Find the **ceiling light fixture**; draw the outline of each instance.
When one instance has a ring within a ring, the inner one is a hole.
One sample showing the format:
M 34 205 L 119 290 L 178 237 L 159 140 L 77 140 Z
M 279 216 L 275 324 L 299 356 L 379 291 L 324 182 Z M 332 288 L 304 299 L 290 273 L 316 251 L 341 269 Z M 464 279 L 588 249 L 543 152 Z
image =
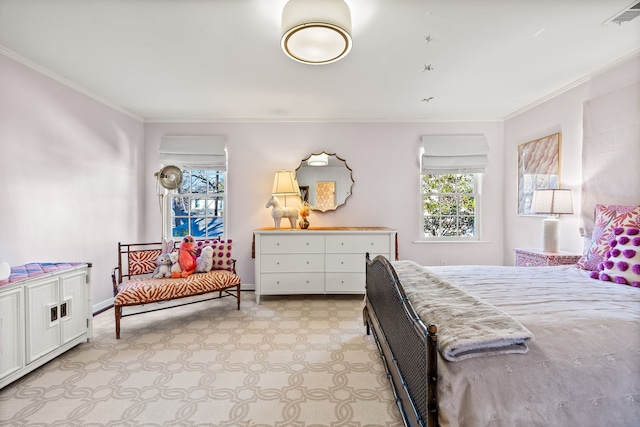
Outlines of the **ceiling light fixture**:
M 344 0 L 289 0 L 282 11 L 282 34 L 281 45 L 284 52 L 291 58 L 299 62 L 307 64 L 326 64 L 334 62 L 346 56 L 352 48 L 351 27 L 351 12 Z
M 316 155 L 311 155 L 307 161 L 308 166 L 327 166 L 328 164 L 328 154 L 327 154 L 323 152 L 323 153 Z

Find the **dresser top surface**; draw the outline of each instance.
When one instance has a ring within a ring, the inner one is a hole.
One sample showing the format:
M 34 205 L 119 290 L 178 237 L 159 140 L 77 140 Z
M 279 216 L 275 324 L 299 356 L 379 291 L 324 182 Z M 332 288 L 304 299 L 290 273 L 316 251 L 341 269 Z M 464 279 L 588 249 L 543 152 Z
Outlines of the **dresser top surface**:
M 258 234 L 265 233 L 314 233 L 343 232 L 379 232 L 392 233 L 397 231 L 386 227 L 310 227 L 307 229 L 298 229 L 284 228 L 276 229 L 272 227 L 265 227 L 254 230 L 254 232 Z

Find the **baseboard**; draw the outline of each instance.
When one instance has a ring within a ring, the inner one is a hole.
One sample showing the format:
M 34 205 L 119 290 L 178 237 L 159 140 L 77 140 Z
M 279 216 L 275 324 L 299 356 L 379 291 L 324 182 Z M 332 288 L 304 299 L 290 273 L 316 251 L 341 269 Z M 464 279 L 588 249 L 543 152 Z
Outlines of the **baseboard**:
M 110 298 L 106 300 L 92 306 L 92 311 L 94 316 L 108 309 L 113 306 L 113 304 L 114 298 Z

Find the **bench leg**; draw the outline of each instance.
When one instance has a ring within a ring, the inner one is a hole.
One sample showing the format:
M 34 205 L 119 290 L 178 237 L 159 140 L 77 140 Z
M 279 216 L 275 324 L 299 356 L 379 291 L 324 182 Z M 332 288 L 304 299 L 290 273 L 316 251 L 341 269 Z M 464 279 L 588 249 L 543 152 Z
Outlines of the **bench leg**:
M 237 286 L 237 309 L 240 310 L 241 297 L 241 293 L 240 289 L 241 285 L 239 283 Z
M 115 320 L 116 339 L 120 339 L 120 328 L 121 312 L 122 308 L 119 306 L 114 306 Z

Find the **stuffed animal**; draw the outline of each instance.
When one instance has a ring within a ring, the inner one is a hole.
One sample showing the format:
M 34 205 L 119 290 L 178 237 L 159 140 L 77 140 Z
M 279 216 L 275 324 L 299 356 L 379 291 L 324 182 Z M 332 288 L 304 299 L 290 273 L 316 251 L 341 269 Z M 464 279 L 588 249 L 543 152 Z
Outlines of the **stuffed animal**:
M 195 272 L 199 272 L 199 273 L 211 271 L 213 264 L 213 259 L 214 251 L 211 246 L 205 246 L 201 251 L 201 255 L 197 257 L 196 262 L 196 267 Z
M 189 235 L 183 238 L 179 249 L 179 255 L 178 259 L 181 270 L 181 273 L 172 273 L 171 277 L 181 277 L 185 278 L 192 274 L 195 270 L 196 266 L 195 247 L 195 240 L 193 236 Z
M 181 274 L 182 270 L 179 263 L 179 251 L 174 251 L 170 253 L 170 258 L 172 263 L 171 270 L 171 277 L 174 277 L 173 273 L 177 273 L 176 277 L 180 277 L 180 272 Z
M 174 243 L 172 239 L 170 242 L 163 238 L 161 245 L 161 254 L 157 257 L 156 262 L 156 267 L 152 275 L 153 278 L 165 278 L 172 277 L 171 269 L 172 263 L 170 256 L 170 254 L 174 247 Z

